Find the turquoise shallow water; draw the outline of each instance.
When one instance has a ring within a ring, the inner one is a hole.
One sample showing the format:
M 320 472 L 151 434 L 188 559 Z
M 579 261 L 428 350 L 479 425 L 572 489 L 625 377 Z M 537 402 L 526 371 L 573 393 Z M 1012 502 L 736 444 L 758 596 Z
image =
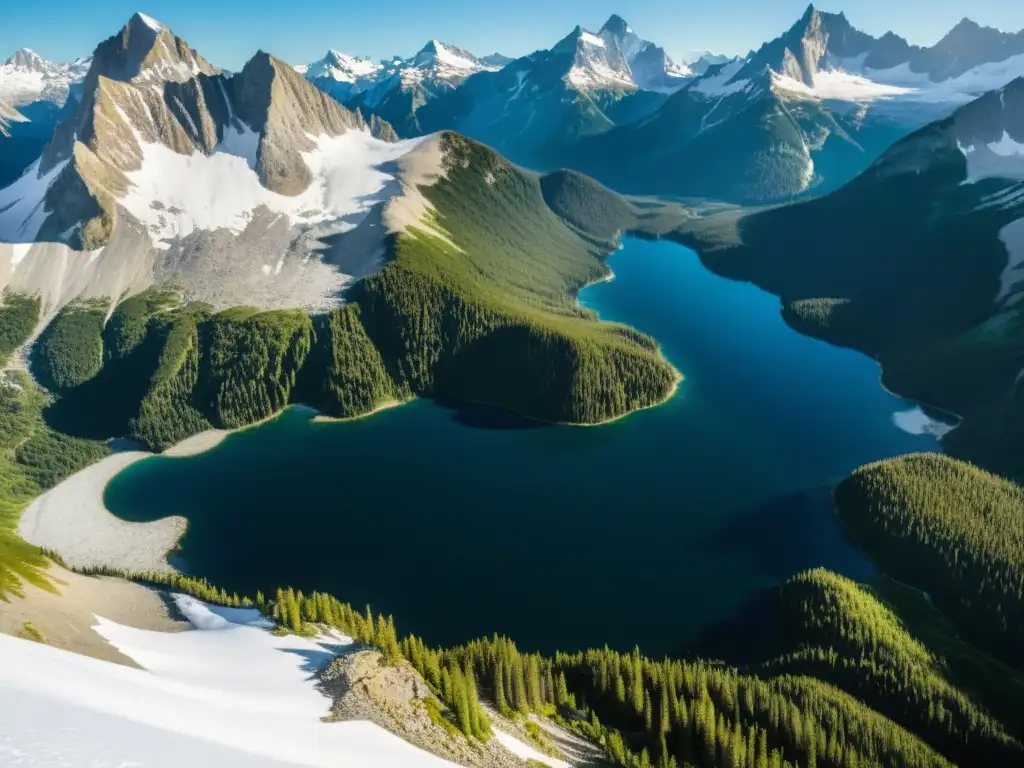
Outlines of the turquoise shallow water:
M 752 595 L 800 569 L 821 565 L 858 577 L 870 575 L 871 565 L 846 543 L 828 505 L 828 487 L 861 463 L 897 454 L 937 448 L 934 438 L 900 431 L 892 416 L 913 407 L 881 389 L 877 365 L 865 356 L 798 335 L 782 323 L 777 300 L 752 286 L 722 279 L 705 270 L 694 254 L 676 244 L 628 239 L 610 261 L 617 278 L 585 289 L 580 299 L 606 319 L 626 322 L 653 335 L 686 378 L 671 402 L 599 428 L 546 427 L 485 408 L 464 408 L 422 400 L 351 423 L 318 423 L 296 408 L 271 422 L 232 436 L 211 452 L 188 458 L 153 458 L 132 466 L 114 479 L 106 491 L 107 508 L 127 520 L 149 520 L 178 513 L 190 518 L 180 557 L 189 570 L 229 589 L 250 592 L 285 584 L 329 591 L 343 599 L 393 613 L 401 626 L 436 643 L 459 642 L 481 634 L 506 633 L 528 648 L 641 647 L 653 654 L 686 650 L 712 625 L 731 616 Z

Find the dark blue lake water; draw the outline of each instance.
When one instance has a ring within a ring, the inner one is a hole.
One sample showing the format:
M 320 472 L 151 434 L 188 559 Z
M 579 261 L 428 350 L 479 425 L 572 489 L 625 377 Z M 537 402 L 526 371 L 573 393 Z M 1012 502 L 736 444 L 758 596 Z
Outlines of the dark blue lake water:
M 232 436 L 214 450 L 191 458 L 153 458 L 134 465 L 113 480 L 106 492 L 107 508 L 127 519 L 144 521 L 179 513 L 191 521 L 180 553 L 189 570 L 231 590 L 249 592 L 284 585 L 328 591 L 345 600 L 395 614 L 400 630 L 416 632 L 432 643 L 452 643 L 495 632 L 511 635 L 525 648 L 574 650 L 604 644 L 656 654 L 687 650 L 707 628 L 729 617 L 753 595 L 801 569 L 819 565 L 865 579 L 872 567 L 845 541 L 829 506 L 829 487 L 855 467 L 874 459 L 938 447 L 934 438 L 897 429 L 892 417 L 914 407 L 881 389 L 877 364 L 864 356 L 799 335 L 782 322 L 777 299 L 750 285 L 732 282 L 709 273 L 692 252 L 674 244 L 629 239 L 610 260 L 616 279 L 585 289 L 580 300 L 609 320 L 622 321 L 651 334 L 686 377 L 672 401 L 603 427 L 546 427 L 484 409 L 451 407 L 424 400 L 349 423 L 316 422 L 296 408 L 264 425 Z

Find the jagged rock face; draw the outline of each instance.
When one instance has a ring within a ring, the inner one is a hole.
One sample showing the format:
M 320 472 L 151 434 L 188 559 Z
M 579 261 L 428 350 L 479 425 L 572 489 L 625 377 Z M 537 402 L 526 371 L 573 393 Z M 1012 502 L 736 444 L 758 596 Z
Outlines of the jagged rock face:
M 639 37 L 621 16 L 612 15 L 601 29 L 600 36 L 610 45 L 617 46 L 622 52 L 629 66 L 631 77 L 640 89 L 664 92 L 671 92 L 683 86 L 692 73 L 687 67 L 675 64 L 667 54 L 663 48 Z
M 104 244 L 117 217 L 116 204 L 130 185 L 124 175 L 141 169 L 147 145 L 162 146 L 184 155 L 213 153 L 221 145 L 228 130 L 259 135 L 254 170 L 267 190 L 292 197 L 307 189 L 312 176 L 301 155 L 314 148 L 309 136 L 334 135 L 367 128 L 363 119 L 305 81 L 293 68 L 261 51 L 240 72 L 228 79 L 167 29 L 155 27 L 137 14 L 119 34 L 99 45 L 86 84 L 86 94 L 76 116 L 59 127 L 41 160 L 41 174 L 65 163 L 50 200 L 54 224 L 63 233 L 82 221 L 68 241 L 73 247 L 90 251 Z M 375 122 L 376 135 L 389 137 L 387 125 Z M 86 192 L 92 202 L 67 202 Z M 85 210 L 96 211 L 87 221 L 79 218 Z
M 331 50 L 320 60 L 311 64 L 294 68 L 311 82 L 343 103 L 372 87 L 380 78 L 383 67 L 381 63 L 368 59 L 351 56 L 337 51 Z
M 913 49 L 909 59 L 912 71 L 925 72 L 936 82 L 959 76 L 979 65 L 989 62 L 1002 61 L 1012 56 L 1024 54 L 1024 31 L 1012 35 L 990 27 L 983 27 L 968 19 L 964 19 L 932 48 Z
M 153 279 L 185 281 L 194 297 L 221 303 L 253 303 L 265 306 L 323 306 L 349 281 L 372 271 L 380 258 L 380 236 L 342 237 L 399 187 L 392 176 L 375 168 L 403 154 L 391 125 L 375 116 L 368 122 L 312 85 L 290 66 L 261 51 L 235 76 L 222 73 L 159 23 L 137 14 L 120 33 L 99 44 L 87 77 L 81 104 L 55 131 L 39 162 L 11 187 L 0 189 L 0 283 L 43 294 L 48 304 L 58 305 L 84 290 L 115 296 Z M 190 278 L 202 274 L 205 286 Z M 17 115 L 3 111 L 5 121 Z
M 827 68 L 865 67 L 869 70 L 888 70 L 905 64 L 910 73 L 922 75 L 936 83 L 960 76 L 974 68 L 1024 53 L 1024 32 L 1008 33 L 979 25 L 965 18 L 933 47 L 925 48 L 912 45 L 891 31 L 877 39 L 854 28 L 842 13 L 836 14 L 821 12 L 812 5 L 795 25 L 780 37 L 767 43 L 751 56 L 737 78 L 746 78 L 767 68 L 813 88 L 817 71 Z
M 201 73 L 210 75 L 220 72 L 168 29 L 141 14 L 135 14 L 121 32 L 101 43 L 95 51 L 88 81 L 93 81 L 100 77 L 122 81 L 143 81 L 158 82 L 187 80 Z
M 272 191 L 293 196 L 306 189 L 311 180 L 311 173 L 300 154 L 313 148 L 309 135 L 339 135 L 350 129 L 364 128 L 362 118 L 346 110 L 327 94 L 311 86 L 293 68 L 261 51 L 229 82 L 238 117 L 253 131 L 260 134 L 256 170 L 262 184 Z
M 555 46 L 552 52 L 572 54 L 572 66 L 567 76 L 568 83 L 578 88 L 593 90 L 608 89 L 633 89 L 637 87 L 634 81 L 626 55 L 615 41 L 588 32 L 577 26 L 574 31 Z
M 810 86 L 814 86 L 814 76 L 828 59 L 845 59 L 854 58 L 870 51 L 875 39 L 855 29 L 848 22 L 844 14 L 831 14 L 820 12 L 811 5 L 800 20 L 782 36 L 764 45 L 751 57 L 737 75 L 736 79 L 746 79 L 763 71 L 767 68 Z

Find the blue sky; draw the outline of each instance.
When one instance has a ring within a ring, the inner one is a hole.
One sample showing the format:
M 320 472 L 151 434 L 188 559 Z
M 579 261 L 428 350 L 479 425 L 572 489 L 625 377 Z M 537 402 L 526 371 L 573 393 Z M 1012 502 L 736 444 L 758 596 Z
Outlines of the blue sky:
M 47 58 L 66 59 L 90 53 L 97 42 L 115 33 L 136 9 L 162 21 L 214 63 L 235 70 L 259 48 L 295 63 L 312 61 L 331 48 L 375 58 L 412 54 L 432 37 L 466 48 L 480 55 L 497 51 L 513 57 L 549 47 L 578 24 L 596 30 L 613 11 L 622 15 L 641 36 L 659 43 L 677 60 L 700 48 L 729 53 L 743 53 L 787 29 L 804 11 L 808 0 L 689 0 L 518 0 L 514 2 L 489 2 L 482 0 L 187 0 L 0 0 L 0 59 L 22 46 L 33 48 Z M 815 4 L 824 11 L 844 11 L 855 26 L 876 35 L 890 29 L 919 44 L 932 44 L 965 15 L 980 23 L 1008 30 L 1024 29 L 1024 2 L 1013 0 L 826 0 Z

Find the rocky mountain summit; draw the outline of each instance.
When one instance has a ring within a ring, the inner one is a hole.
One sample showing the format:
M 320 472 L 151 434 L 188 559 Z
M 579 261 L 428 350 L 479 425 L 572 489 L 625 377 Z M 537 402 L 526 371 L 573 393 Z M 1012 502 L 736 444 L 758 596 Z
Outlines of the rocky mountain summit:
M 238 74 L 226 75 L 157 21 L 137 13 L 121 31 L 98 45 L 83 85 L 81 103 L 56 129 L 40 158 L 14 185 L 0 191 L 0 251 L 13 249 L 7 281 L 31 291 L 45 291 L 55 303 L 84 291 L 111 296 L 158 279 L 183 279 L 218 303 L 216 283 L 195 283 L 196 265 L 216 252 L 218 268 L 243 276 L 244 296 L 264 295 L 256 283 L 273 272 L 283 301 L 298 305 L 319 301 L 346 281 L 345 275 L 318 255 L 317 236 L 350 231 L 374 205 L 373 196 L 386 193 L 388 176 L 374 170 L 375 165 L 404 151 L 393 144 L 395 133 L 383 120 L 347 110 L 288 65 L 265 52 L 258 52 Z M 376 246 L 360 256 L 349 254 L 349 269 L 361 274 L 377 257 Z M 60 259 L 67 259 L 72 268 L 58 275 Z M 251 255 L 267 248 L 269 264 Z M 313 227 L 314 238 L 297 236 Z

